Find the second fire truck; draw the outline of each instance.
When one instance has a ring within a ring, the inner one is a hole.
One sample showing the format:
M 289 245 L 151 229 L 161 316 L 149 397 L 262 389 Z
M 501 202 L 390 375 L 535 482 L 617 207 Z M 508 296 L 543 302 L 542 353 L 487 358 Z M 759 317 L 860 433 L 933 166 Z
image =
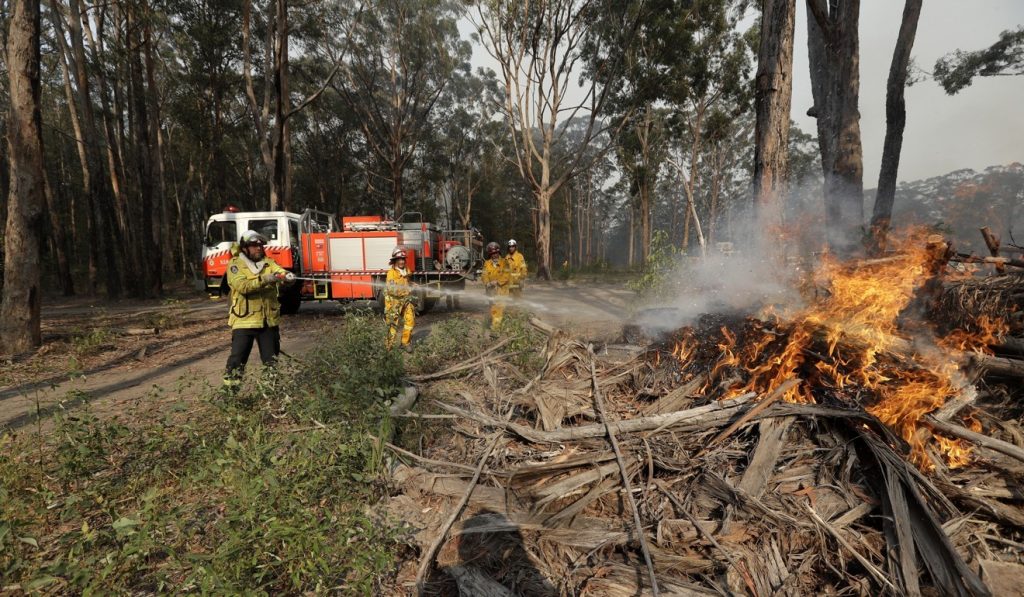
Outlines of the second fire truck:
M 228 207 L 224 212 L 210 217 L 207 223 L 202 260 L 202 269 L 205 288 L 212 295 L 227 294 L 225 271 L 231 256 L 231 247 L 245 230 L 255 230 L 268 239 L 266 253 L 284 268 L 304 279 L 284 290 L 281 298 L 282 314 L 297 313 L 303 300 L 334 300 L 344 302 L 364 300 L 383 302 L 383 285 L 392 251 L 400 247 L 408 253 L 407 266 L 412 272 L 412 281 L 416 284 L 417 308 L 420 312 L 429 311 L 442 296 L 447 299 L 449 308 L 458 307 L 458 294 L 465 286 L 466 279 L 472 277 L 482 262 L 482 240 L 476 230 L 446 230 L 424 220 L 419 213 L 408 213 L 394 220 L 387 220 L 379 216 L 345 216 L 340 223 L 333 215 L 308 209 L 301 214 L 281 211 L 247 212 Z

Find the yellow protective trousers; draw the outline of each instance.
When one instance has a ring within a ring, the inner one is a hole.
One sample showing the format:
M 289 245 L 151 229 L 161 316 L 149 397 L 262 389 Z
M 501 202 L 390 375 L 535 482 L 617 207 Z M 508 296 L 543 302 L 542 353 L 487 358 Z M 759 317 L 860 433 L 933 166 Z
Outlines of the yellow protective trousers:
M 491 297 L 490 315 L 491 319 L 491 323 L 490 328 L 495 331 L 500 330 L 508 300 L 509 294 L 508 289 L 499 287 Z
M 496 331 L 500 329 L 502 322 L 505 309 L 504 303 L 496 301 L 491 304 L 490 310 L 491 324 L 491 329 Z
M 389 297 L 385 297 L 385 320 L 389 328 L 389 332 L 387 342 L 387 348 L 392 348 L 399 329 L 402 328 L 401 340 L 401 344 L 406 347 L 410 342 L 412 333 L 415 322 L 415 309 L 413 304 L 407 299 L 394 299 Z

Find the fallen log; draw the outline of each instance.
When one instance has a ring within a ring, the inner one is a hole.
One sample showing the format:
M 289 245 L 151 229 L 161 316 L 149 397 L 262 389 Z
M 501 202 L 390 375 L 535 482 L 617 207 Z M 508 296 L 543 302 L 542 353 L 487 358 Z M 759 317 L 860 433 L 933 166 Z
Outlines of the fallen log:
M 1005 352 L 1024 355 L 1024 338 L 1010 337 L 1004 337 L 999 343 L 992 346 L 993 349 L 1000 352 Z
M 1024 268 L 1024 260 L 1016 259 L 1005 257 L 995 257 L 987 256 L 983 257 L 962 253 L 958 253 L 949 260 L 951 261 L 965 263 L 973 263 L 992 264 L 996 266 L 997 270 L 1001 267 L 1010 266 L 1020 268 Z
M 924 420 L 936 430 L 949 435 L 970 441 L 975 444 L 992 450 L 1024 462 L 1024 450 L 1010 443 L 975 432 L 956 424 L 942 421 L 932 415 L 925 415 Z
M 740 407 L 751 401 L 757 395 L 751 392 L 734 398 L 714 402 L 708 405 L 661 415 L 609 422 L 610 427 L 614 433 L 625 434 L 662 429 L 684 425 L 691 428 L 703 428 L 712 427 L 727 421 L 738 412 Z M 449 412 L 492 427 L 505 427 L 522 438 L 534 443 L 558 443 L 583 439 L 602 437 L 606 435 L 605 425 L 597 424 L 543 431 L 514 423 L 505 423 L 491 416 L 470 411 L 441 402 L 436 402 L 439 407 Z
M 966 362 L 975 365 L 989 375 L 1019 378 L 1024 378 L 1024 361 L 1005 357 L 1000 357 L 978 353 L 970 353 L 965 356 Z M 961 359 L 961 363 L 965 362 Z
M 397 396 L 389 409 L 392 416 L 396 416 L 404 413 L 413 407 L 419 395 L 418 387 L 411 385 L 406 385 L 403 389 L 402 393 Z
M 963 369 L 979 369 L 989 375 L 1019 378 L 1024 378 L 1024 360 L 993 356 L 973 351 L 968 352 L 949 349 L 943 351 Z M 923 352 L 911 341 L 895 335 L 886 339 L 884 350 L 876 351 L 879 356 L 889 356 L 904 362 L 913 363 L 913 357 Z M 859 338 L 855 329 L 848 333 L 842 333 L 837 342 L 839 349 L 863 351 L 869 348 L 867 343 Z M 828 341 L 829 330 L 825 323 L 813 334 L 818 341 Z M 931 344 L 924 349 L 935 349 Z

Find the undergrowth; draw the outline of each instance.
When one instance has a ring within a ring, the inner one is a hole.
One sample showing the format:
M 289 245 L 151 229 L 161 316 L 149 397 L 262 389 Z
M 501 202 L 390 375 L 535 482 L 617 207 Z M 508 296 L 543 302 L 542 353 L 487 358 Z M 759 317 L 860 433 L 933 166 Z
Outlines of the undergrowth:
M 453 316 L 435 325 L 426 339 L 414 345 L 413 353 L 406 359 L 405 365 L 409 373 L 416 374 L 435 372 L 476 357 L 500 341 L 509 339 L 500 353 L 511 354 L 510 361 L 528 374 L 535 373 L 542 363 L 541 353 L 547 337 L 529 323 L 529 314 L 513 308 L 506 310 L 501 331 L 494 333 L 480 325 L 480 321 L 463 315 Z
M 0 592 L 80 595 L 194 593 L 212 594 L 381 594 L 403 548 L 396 522 L 379 519 L 370 509 L 384 492 L 382 438 L 393 435 L 387 400 L 398 393 L 404 373 L 436 371 L 472 358 L 505 339 L 500 351 L 527 377 L 539 372 L 544 336 L 529 324 L 528 314 L 508 310 L 501 334 L 493 334 L 474 319 L 456 316 L 438 324 L 412 355 L 384 349 L 385 328 L 377 317 L 353 316 L 339 330 L 328 334 L 300 360 L 284 359 L 275 370 L 251 371 L 237 396 L 224 397 L 211 387 L 202 401 L 172 401 L 184 388 L 168 388 L 166 407 L 148 419 L 128 422 L 91 416 L 86 406 L 57 417 L 51 431 L 0 436 Z
M 656 298 L 663 298 L 670 295 L 676 291 L 678 282 L 679 270 L 678 265 L 681 253 L 679 249 L 672 243 L 668 234 L 664 231 L 656 231 L 652 237 L 650 251 L 644 263 L 642 272 L 639 277 L 627 283 L 627 287 L 643 297 Z
M 80 411 L 57 420 L 53 433 L 0 438 L 0 591 L 85 594 L 140 593 L 276 594 L 317 593 L 375 594 L 394 562 L 395 528 L 371 516 L 366 507 L 379 496 L 380 447 L 373 441 L 390 427 L 384 399 L 395 394 L 403 371 L 400 356 L 384 350 L 382 323 L 362 317 L 349 319 L 342 331 L 330 334 L 303 360 L 282 363 L 276 370 L 254 373 L 237 397 L 206 401 L 185 413 L 169 410 L 162 416 L 131 424 L 97 419 Z

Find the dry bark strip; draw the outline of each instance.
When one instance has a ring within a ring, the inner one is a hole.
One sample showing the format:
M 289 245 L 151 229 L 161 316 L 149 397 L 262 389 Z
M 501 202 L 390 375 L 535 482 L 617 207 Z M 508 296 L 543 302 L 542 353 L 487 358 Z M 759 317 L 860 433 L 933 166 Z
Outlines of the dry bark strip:
M 772 474 L 785 443 L 785 436 L 796 417 L 789 417 L 762 420 L 759 424 L 759 440 L 749 464 L 743 474 L 737 487 L 752 497 L 758 498 L 762 495 Z
M 616 458 L 622 479 L 624 493 L 631 507 L 638 539 L 641 547 L 650 578 L 652 592 L 655 597 L 659 596 L 658 584 L 645 534 L 637 505 L 633 496 L 628 472 L 615 435 L 608 421 L 605 411 L 604 404 L 596 371 L 595 361 L 592 346 L 588 346 L 588 351 L 590 358 L 590 370 L 594 396 L 597 412 L 605 429 Z
M 512 592 L 475 567 L 467 566 L 453 566 L 446 569 L 447 573 L 455 579 L 461 597 L 515 597 Z

